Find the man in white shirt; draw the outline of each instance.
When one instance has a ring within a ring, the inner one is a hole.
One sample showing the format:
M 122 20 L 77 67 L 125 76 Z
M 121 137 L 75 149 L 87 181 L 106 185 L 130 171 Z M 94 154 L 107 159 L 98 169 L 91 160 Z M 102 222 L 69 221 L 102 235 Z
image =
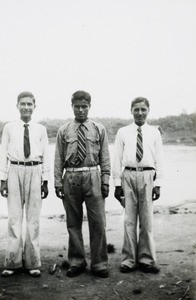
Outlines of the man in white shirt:
M 24 92 L 18 95 L 17 105 L 20 115 L 20 120 L 8 123 L 4 127 L 2 138 L 2 154 L 0 162 L 1 195 L 7 198 L 8 212 L 8 238 L 5 262 L 5 269 L 2 273 L 2 276 L 9 276 L 13 274 L 24 265 L 29 271 L 30 275 L 37 277 L 41 275 L 40 269 L 41 263 L 40 259 L 39 236 L 40 215 L 42 200 L 47 197 L 48 193 L 49 166 L 48 139 L 46 129 L 43 125 L 35 123 L 31 119 L 32 114 L 36 106 L 33 94 L 29 92 Z M 26 235 L 24 245 L 22 238 L 22 227 L 24 207 L 25 205 L 26 225 Z
M 122 252 L 122 258 L 120 270 L 124 274 L 135 270 L 138 268 L 142 271 L 148 273 L 159 273 L 159 268 L 155 265 L 156 255 L 153 234 L 153 201 L 160 197 L 160 188 L 162 184 L 163 174 L 163 151 L 161 135 L 158 129 L 147 124 L 146 121 L 149 111 L 149 102 L 146 98 L 138 97 L 133 100 L 131 104 L 131 112 L 133 116 L 134 122 L 127 126 L 120 129 L 117 134 L 115 142 L 115 150 L 113 168 L 113 176 L 115 188 L 115 196 L 125 208 L 124 233 L 124 240 Z M 137 221 L 139 217 L 139 234 L 137 239 Z

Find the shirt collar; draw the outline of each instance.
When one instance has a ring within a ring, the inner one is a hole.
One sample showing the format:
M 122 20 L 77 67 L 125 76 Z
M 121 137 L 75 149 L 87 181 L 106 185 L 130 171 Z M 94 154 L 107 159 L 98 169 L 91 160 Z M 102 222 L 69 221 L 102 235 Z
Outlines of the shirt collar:
M 88 130 L 89 130 L 89 119 L 86 120 L 86 121 L 82 123 L 75 120 L 74 119 L 75 131 L 77 131 L 80 125 L 83 124 L 84 127 Z
M 19 124 L 21 124 L 21 126 L 25 126 L 23 125 L 25 124 L 29 124 L 30 127 L 32 123 L 32 120 L 31 120 L 27 123 L 24 122 L 23 120 L 19 119 Z
M 146 128 L 147 124 L 146 121 L 142 126 L 138 126 L 134 121 L 132 124 L 135 130 L 136 130 L 140 127 L 142 130 Z

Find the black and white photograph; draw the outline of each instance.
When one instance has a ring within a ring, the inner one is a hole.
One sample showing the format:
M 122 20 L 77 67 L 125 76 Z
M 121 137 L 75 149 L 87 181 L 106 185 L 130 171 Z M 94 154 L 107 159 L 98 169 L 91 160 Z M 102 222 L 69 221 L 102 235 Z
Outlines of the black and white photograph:
M 0 185 L 0 300 L 47 299 L 80 300 L 196 300 L 196 68 L 196 0 L 0 0 Z

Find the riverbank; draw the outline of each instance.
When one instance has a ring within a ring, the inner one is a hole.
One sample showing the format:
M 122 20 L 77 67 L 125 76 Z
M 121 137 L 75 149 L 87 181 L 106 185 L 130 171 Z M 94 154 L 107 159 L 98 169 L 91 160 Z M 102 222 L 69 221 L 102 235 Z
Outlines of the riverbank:
M 108 253 L 109 259 L 109 263 L 110 277 L 105 279 L 93 277 L 90 272 L 90 257 L 89 240 L 88 223 L 85 216 L 83 224 L 83 231 L 88 267 L 86 272 L 75 278 L 70 278 L 66 277 L 66 266 L 68 237 L 64 215 L 41 216 L 41 233 L 40 237 L 42 268 L 42 274 L 41 278 L 33 278 L 28 275 L 23 273 L 17 274 L 9 278 L 0 278 L 0 299 L 59 299 L 95 300 L 102 299 L 144 299 L 148 300 L 191 299 L 196 299 L 193 295 L 195 292 L 192 287 L 196 285 L 196 270 L 194 270 L 196 246 L 196 203 L 190 203 L 176 207 L 155 207 L 154 214 L 154 230 L 157 253 L 157 261 L 162 271 L 158 274 L 146 274 L 136 271 L 130 274 L 123 274 L 119 272 L 120 259 L 123 237 L 123 213 L 121 209 L 111 211 L 106 213 L 107 225 L 107 242 L 114 246 L 114 252 Z M 3 268 L 3 262 L 5 253 L 7 218 L 0 218 L 0 272 Z M 56 272 L 52 275 L 49 272 L 50 266 L 57 264 Z

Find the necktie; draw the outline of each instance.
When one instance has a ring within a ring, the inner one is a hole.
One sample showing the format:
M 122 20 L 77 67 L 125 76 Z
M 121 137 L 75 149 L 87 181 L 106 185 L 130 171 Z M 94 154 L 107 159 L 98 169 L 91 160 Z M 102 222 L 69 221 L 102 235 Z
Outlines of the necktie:
M 24 154 L 25 158 L 28 158 L 30 154 L 30 145 L 29 134 L 29 130 L 28 128 L 29 124 L 24 124 Z
M 142 132 L 141 127 L 138 127 L 137 131 L 138 131 L 137 137 L 136 152 L 136 158 L 137 162 L 140 162 L 142 160 L 143 156 L 143 143 Z
M 78 128 L 78 140 L 77 151 L 75 163 L 77 165 L 79 164 L 85 159 L 86 155 L 86 139 L 83 128 L 81 128 L 85 125 L 81 124 Z

